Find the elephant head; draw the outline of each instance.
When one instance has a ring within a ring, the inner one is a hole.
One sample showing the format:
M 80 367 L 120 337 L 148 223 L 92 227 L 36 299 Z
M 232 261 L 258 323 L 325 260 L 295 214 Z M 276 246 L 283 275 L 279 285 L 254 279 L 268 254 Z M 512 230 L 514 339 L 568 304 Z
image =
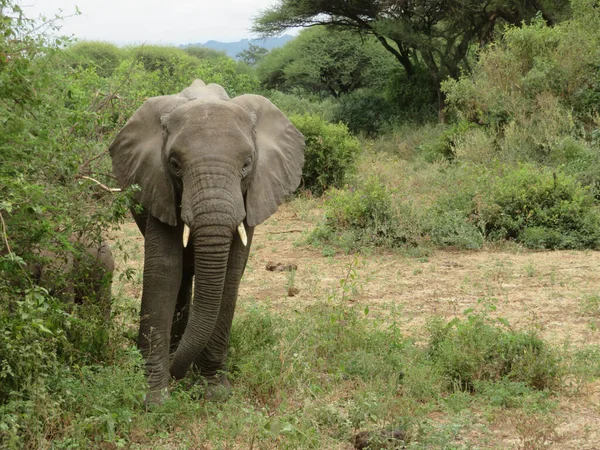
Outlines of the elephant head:
M 115 174 L 122 188 L 137 184 L 141 188 L 134 198 L 148 213 L 148 224 L 141 227 L 145 235 L 146 247 L 142 309 L 158 315 L 152 326 L 157 332 L 140 329 L 140 340 L 144 332 L 154 333 L 156 339 L 168 341 L 170 325 L 163 322 L 170 312 L 158 314 L 157 310 L 177 302 L 177 288 L 166 292 L 163 286 L 170 283 L 169 276 L 179 283 L 186 252 L 192 248 L 195 280 L 193 301 L 188 321 L 180 343 L 171 359 L 170 373 L 181 378 L 211 340 L 221 309 L 227 283 L 239 283 L 239 276 L 230 282 L 227 273 L 232 270 L 232 248 L 238 231 L 244 243 L 245 226 L 251 230 L 275 212 L 286 196 L 295 190 L 300 182 L 304 157 L 304 138 L 279 109 L 264 97 L 256 95 L 243 95 L 230 99 L 221 86 L 196 81 L 179 94 L 150 98 L 138 109 L 119 133 L 109 149 Z M 157 360 L 147 371 L 164 371 L 167 363 Z M 189 231 L 190 246 L 186 250 L 181 236 Z M 148 267 L 154 265 L 156 259 L 169 261 L 158 262 L 157 270 L 151 271 Z M 150 388 L 165 388 L 163 379 L 154 387 L 150 381 Z M 172 237 L 176 232 L 179 249 L 175 249 Z M 164 255 L 172 250 L 175 257 Z M 156 226 L 150 227 L 150 221 L 158 222 Z M 154 355 L 148 354 L 145 359 L 152 359 Z

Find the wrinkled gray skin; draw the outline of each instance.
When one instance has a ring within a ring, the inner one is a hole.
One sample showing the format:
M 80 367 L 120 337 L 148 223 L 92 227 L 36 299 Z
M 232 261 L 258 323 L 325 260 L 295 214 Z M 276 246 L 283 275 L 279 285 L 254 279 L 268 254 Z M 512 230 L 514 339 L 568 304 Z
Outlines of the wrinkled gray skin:
M 135 184 L 141 186 L 136 198 L 144 212 L 133 215 L 146 241 L 139 340 L 138 344 L 146 363 L 148 387 L 147 404 L 158 403 L 164 399 L 171 376 L 181 379 L 193 363 L 207 379 L 217 379 L 225 386 L 229 386 L 226 377 L 216 375 L 224 368 L 230 331 L 240 282 L 248 256 L 254 228 L 275 212 L 286 196 L 299 186 L 304 158 L 304 137 L 276 107 L 265 98 L 257 95 L 244 95 L 230 99 L 220 86 L 197 81 L 179 94 L 148 99 L 122 129 L 109 149 L 115 174 L 122 188 Z M 248 246 L 243 245 L 236 229 L 242 221 L 247 232 Z M 185 249 L 181 241 L 185 222 L 191 229 L 190 242 Z M 191 302 L 192 282 L 195 294 Z

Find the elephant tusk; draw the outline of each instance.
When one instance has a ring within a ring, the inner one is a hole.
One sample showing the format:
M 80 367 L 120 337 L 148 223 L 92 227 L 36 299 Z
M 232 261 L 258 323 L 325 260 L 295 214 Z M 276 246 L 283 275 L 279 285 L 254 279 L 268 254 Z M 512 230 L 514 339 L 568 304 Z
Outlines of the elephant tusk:
M 238 232 L 241 240 L 244 246 L 247 246 L 247 242 L 248 242 L 247 236 L 243 222 L 242 222 L 238 225 L 237 230 Z
M 184 248 L 187 247 L 190 235 L 190 229 L 188 225 L 186 224 L 184 224 L 183 237 L 183 244 Z

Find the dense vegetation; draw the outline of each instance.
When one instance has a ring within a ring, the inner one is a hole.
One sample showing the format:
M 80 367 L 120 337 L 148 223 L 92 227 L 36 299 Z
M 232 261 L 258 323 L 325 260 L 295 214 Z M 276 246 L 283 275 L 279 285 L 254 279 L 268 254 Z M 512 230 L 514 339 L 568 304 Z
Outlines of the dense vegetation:
M 236 61 L 210 49 L 149 46 L 119 48 L 106 42 L 76 42 L 55 36 L 55 23 L 34 24 L 12 0 L 0 0 L 0 331 L 0 448 L 28 448 L 125 447 L 140 428 L 142 444 L 167 437 L 192 416 L 206 425 L 196 439 L 212 439 L 219 448 L 251 429 L 257 429 L 255 437 L 292 448 L 324 448 L 335 440 L 346 440 L 356 429 L 398 412 L 394 425 L 413 430 L 410 438 L 429 448 L 441 448 L 444 437 L 415 424 L 428 413 L 420 405 L 428 401 L 499 402 L 498 407 L 524 406 L 538 412 L 550 407 L 547 398 L 558 389 L 567 369 L 559 354 L 533 333 L 520 333 L 481 314 L 469 314 L 464 321 L 430 323 L 428 345 L 417 346 L 394 329 L 363 321 L 361 313 L 346 310 L 336 296 L 290 324 L 270 312 L 256 308 L 235 323 L 230 366 L 247 401 L 216 406 L 197 402 L 194 389 L 180 389 L 160 412 L 142 414 L 144 383 L 134 332 L 114 324 L 133 318 L 130 310 L 115 310 L 108 324 L 93 299 L 75 306 L 61 298 L 68 280 L 55 262 L 79 257 L 82 251 L 72 237 L 82 235 L 95 242 L 128 217 L 131 192 L 108 192 L 115 184 L 106 150 L 114 135 L 146 97 L 176 93 L 198 78 L 223 85 L 231 97 L 243 93 L 265 94 L 286 113 L 307 138 L 307 158 L 301 191 L 308 196 L 322 197 L 326 216 L 307 241 L 352 252 L 370 246 L 427 251 L 431 246 L 479 249 L 491 243 L 513 242 L 531 249 L 597 249 L 600 245 L 600 11 L 593 0 L 551 1 L 476 1 L 402 2 L 281 2 L 256 20 L 256 28 L 265 34 L 320 21 L 332 25 L 309 28 L 284 47 L 267 53 L 252 47 Z M 345 413 L 314 397 L 304 414 L 290 413 L 272 421 L 265 404 L 275 397 L 280 408 L 299 399 L 306 389 L 336 397 L 329 380 L 362 386 L 362 391 L 344 405 Z M 28 269 L 35 264 L 46 265 L 52 273 L 44 284 L 35 283 Z M 598 354 L 579 355 L 583 366 L 596 367 Z M 216 414 L 228 425 L 218 427 L 208 419 Z M 480 394 L 475 400 L 465 400 L 464 393 Z M 404 400 L 388 395 L 390 385 Z M 286 359 L 294 345 L 294 360 Z

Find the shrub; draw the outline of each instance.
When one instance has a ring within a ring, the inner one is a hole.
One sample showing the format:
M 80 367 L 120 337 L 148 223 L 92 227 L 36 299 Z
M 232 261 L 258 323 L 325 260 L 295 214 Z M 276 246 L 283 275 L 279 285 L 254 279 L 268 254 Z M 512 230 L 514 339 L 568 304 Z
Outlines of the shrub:
M 98 75 L 105 78 L 110 77 L 115 69 L 125 57 L 125 52 L 111 43 L 94 41 L 82 41 L 71 46 L 65 50 L 65 57 L 68 63 L 73 67 L 80 67 L 84 69 L 91 67 L 95 70 Z
M 331 187 L 340 187 L 344 184 L 347 174 L 353 170 L 361 148 L 359 141 L 349 133 L 346 125 L 328 123 L 321 116 L 311 114 L 294 115 L 289 118 L 292 122 L 303 134 L 306 142 L 305 155 L 305 162 L 303 172 L 303 188 L 310 191 L 315 195 L 322 195 L 324 191 Z
M 449 387 L 458 386 L 462 389 L 474 390 L 477 381 L 500 381 L 504 379 L 514 382 L 522 382 L 533 388 L 542 390 L 555 387 L 559 382 L 561 371 L 558 356 L 548 347 L 546 343 L 532 332 L 516 332 L 497 325 L 483 314 L 472 314 L 465 320 L 455 319 L 445 324 L 441 319 L 434 319 L 429 325 L 430 338 L 428 351 L 431 358 L 447 378 Z
M 460 140 L 462 136 L 466 134 L 469 130 L 475 127 L 475 125 L 466 121 L 461 121 L 446 129 L 435 141 L 425 143 L 425 144 L 419 147 L 418 151 L 425 160 L 431 162 L 437 159 L 442 158 L 450 160 L 455 158 L 455 147 Z
M 371 176 L 359 182 L 354 186 L 329 191 L 326 198 L 325 207 L 325 219 L 310 236 L 309 241 L 314 242 L 334 242 L 349 251 L 355 251 L 366 245 L 383 246 L 390 248 L 398 247 L 404 244 L 416 244 L 425 232 L 420 217 L 412 209 L 410 204 L 395 204 L 392 194 L 379 177 Z
M 116 79 L 121 78 L 133 92 L 137 96 L 141 94 L 141 98 L 163 95 L 171 95 L 184 89 L 195 79 L 201 79 L 206 83 L 213 83 L 220 84 L 231 97 L 247 93 L 255 92 L 258 88 L 258 80 L 254 75 L 245 71 L 232 59 L 225 56 L 199 59 L 175 47 L 144 46 L 129 48 L 129 58 L 123 61 L 116 70 Z
M 333 99 L 329 98 L 322 99 L 316 98 L 308 98 L 297 93 L 286 93 L 274 90 L 268 93 L 269 99 L 288 116 L 296 114 L 303 114 L 318 115 L 327 121 L 333 121 L 335 116 L 335 112 L 338 106 Z
M 469 220 L 468 215 L 464 211 L 451 209 L 443 210 L 438 207 L 429 212 L 431 216 L 431 224 L 428 230 L 432 242 L 436 245 L 442 247 L 455 247 L 465 249 L 479 249 L 483 245 L 484 239 L 483 233 L 473 221 Z
M 335 233 L 351 231 L 354 235 L 354 239 L 358 245 L 363 244 L 382 244 L 387 243 L 393 245 L 397 238 L 397 223 L 393 209 L 391 196 L 387 189 L 377 177 L 371 177 L 362 187 L 357 189 L 350 188 L 333 190 L 327 195 L 325 219 L 325 227 Z
M 538 169 L 530 165 L 524 165 L 516 169 L 509 170 L 489 189 L 483 192 L 476 213 L 485 227 L 485 234 L 492 239 L 513 239 L 531 248 L 546 249 L 569 249 L 596 248 L 600 242 L 600 218 L 594 207 L 594 199 L 589 190 L 583 187 L 572 177 L 561 172 L 548 169 Z
M 431 81 L 431 76 L 428 70 L 423 66 L 415 65 L 415 72 L 411 77 L 407 76 L 406 72 L 399 67 L 395 67 L 388 79 L 385 91 L 386 99 L 394 111 L 395 121 L 402 123 L 406 122 L 431 123 L 437 123 L 438 115 L 438 104 L 437 93 Z
M 194 57 L 200 60 L 213 59 L 218 59 L 227 57 L 225 50 L 219 50 L 198 46 L 192 45 L 184 48 L 183 47 L 183 51 L 189 55 Z
M 417 67 L 417 73 L 411 77 L 407 77 L 404 71 L 397 68 L 393 69 L 384 83 L 355 90 L 339 97 L 339 105 L 335 112 L 335 120 L 345 123 L 353 133 L 364 133 L 369 136 L 384 135 L 391 125 L 419 122 L 435 122 L 438 115 L 436 93 L 431 84 L 430 75 L 419 67 Z
M 382 93 L 369 89 L 359 89 L 348 94 L 341 96 L 339 100 L 339 105 L 335 113 L 335 121 L 340 121 L 346 124 L 352 133 L 358 133 L 362 132 L 372 136 L 377 134 L 384 125 L 392 121 L 394 116 L 394 111 L 391 104 L 388 102 Z
M 145 70 L 149 72 L 160 71 L 166 71 L 172 75 L 175 68 L 182 64 L 196 66 L 200 63 L 198 59 L 190 55 L 183 50 L 176 47 L 149 45 L 144 45 L 139 47 L 129 47 L 130 57 L 133 57 L 142 64 Z
M 0 30 L 5 39 L 0 44 L 0 53 L 11 56 L 0 60 L 0 94 L 3 98 L 0 117 L 3 128 L 0 139 L 0 307 L 0 444 L 2 448 L 36 448 L 49 446 L 45 439 L 56 434 L 56 429 L 74 421 L 62 408 L 68 403 L 88 403 L 72 399 L 73 390 L 59 387 L 79 382 L 80 369 L 87 365 L 110 364 L 115 349 L 109 344 L 112 328 L 95 316 L 87 305 L 66 304 L 35 284 L 25 267 L 39 263 L 41 255 L 50 254 L 58 261 L 73 261 L 78 251 L 70 237 L 80 234 L 95 242 L 111 223 L 123 217 L 127 209 L 121 195 L 110 197 L 90 187 L 93 183 L 82 178 L 89 176 L 106 184 L 111 184 L 107 160 L 99 157 L 106 153 L 107 140 L 119 121 L 111 119 L 112 103 L 119 104 L 119 97 L 109 98 L 110 81 L 99 76 L 95 67 L 73 69 L 66 64 L 60 38 L 52 39 L 38 32 L 46 28 L 24 17 L 21 8 L 7 0 L 1 2 L 2 15 Z M 59 272 L 52 280 L 60 285 L 70 275 Z
M 450 79 L 442 83 L 450 111 L 457 113 L 460 119 L 486 126 L 500 149 L 514 160 L 529 159 L 545 163 L 553 147 L 567 136 L 590 138 L 597 126 L 594 119 L 597 115 L 600 95 L 598 80 L 598 69 L 600 65 L 600 13 L 592 0 L 573 1 L 573 18 L 550 28 L 540 17 L 528 25 L 508 28 L 498 44 L 484 48 L 472 73 L 455 80 Z

